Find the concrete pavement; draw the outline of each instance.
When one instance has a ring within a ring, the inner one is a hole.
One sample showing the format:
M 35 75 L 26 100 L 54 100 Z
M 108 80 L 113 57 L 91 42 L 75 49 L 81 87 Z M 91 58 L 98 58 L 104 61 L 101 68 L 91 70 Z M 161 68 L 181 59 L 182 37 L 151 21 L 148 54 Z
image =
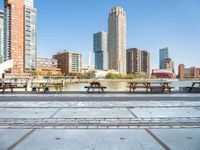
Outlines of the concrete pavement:
M 170 149 L 181 150 L 200 150 L 200 99 L 197 95 L 191 96 L 169 96 L 155 95 L 146 97 L 125 95 L 114 97 L 110 95 L 102 94 L 103 95 L 73 96 L 57 96 L 55 95 L 41 96 L 6 95 L 0 96 L 0 150 L 12 149 L 21 150 L 68 150 L 134 150 L 132 149 L 141 150 L 158 150 L 162 149 L 166 150 Z

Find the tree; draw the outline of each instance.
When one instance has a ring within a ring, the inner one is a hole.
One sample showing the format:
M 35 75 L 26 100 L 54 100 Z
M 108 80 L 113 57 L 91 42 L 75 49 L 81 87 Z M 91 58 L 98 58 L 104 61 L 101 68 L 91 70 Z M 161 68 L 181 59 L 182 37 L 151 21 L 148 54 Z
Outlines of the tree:
M 50 76 L 52 76 L 52 72 L 50 71 L 48 71 L 47 74 L 48 78 Z
M 38 72 L 34 71 L 30 73 L 32 74 L 30 75 L 34 76 L 38 76 Z

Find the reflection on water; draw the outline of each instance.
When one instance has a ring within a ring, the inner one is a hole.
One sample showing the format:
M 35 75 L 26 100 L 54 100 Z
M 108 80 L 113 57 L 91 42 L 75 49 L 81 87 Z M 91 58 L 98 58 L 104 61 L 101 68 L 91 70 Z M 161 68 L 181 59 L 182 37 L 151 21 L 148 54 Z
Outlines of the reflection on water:
M 122 81 L 111 81 L 105 82 L 105 81 L 100 83 L 102 84 L 102 85 L 107 87 L 106 91 L 120 91 L 124 92 L 129 90 L 127 86 L 128 86 L 128 82 Z M 86 89 L 84 89 L 84 86 L 88 86 L 90 84 L 88 83 L 66 83 L 65 86 L 64 91 L 86 91 Z M 176 92 L 181 87 L 191 86 L 193 81 L 171 81 L 173 87 L 175 87 Z

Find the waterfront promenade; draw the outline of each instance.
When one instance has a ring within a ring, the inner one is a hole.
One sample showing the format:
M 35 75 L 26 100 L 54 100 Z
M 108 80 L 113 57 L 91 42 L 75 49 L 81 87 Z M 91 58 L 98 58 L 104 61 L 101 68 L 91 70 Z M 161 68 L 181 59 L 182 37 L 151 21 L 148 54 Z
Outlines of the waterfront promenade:
M 95 94 L 71 93 L 66 94 L 10 94 L 0 95 L 0 150 L 8 149 L 25 150 L 41 150 L 45 149 L 52 150 L 120 150 L 144 150 L 158 150 L 162 149 L 167 150 L 171 149 L 180 150 L 199 150 L 200 146 L 200 94 L 124 94 L 117 93 Z

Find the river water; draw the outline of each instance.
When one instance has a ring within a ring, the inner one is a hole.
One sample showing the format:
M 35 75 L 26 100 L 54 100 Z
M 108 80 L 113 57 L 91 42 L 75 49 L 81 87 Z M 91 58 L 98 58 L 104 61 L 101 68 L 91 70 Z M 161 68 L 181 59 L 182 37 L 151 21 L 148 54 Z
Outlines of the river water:
M 101 82 L 102 85 L 107 87 L 106 91 L 109 91 L 114 92 L 112 91 L 124 92 L 129 91 L 128 85 L 128 81 L 105 81 Z M 88 86 L 90 84 L 88 83 L 66 83 L 64 89 L 64 91 L 86 91 L 86 88 L 85 90 L 84 86 Z M 175 91 L 177 91 L 182 87 L 191 86 L 194 81 L 188 80 L 190 81 L 183 80 L 185 81 L 169 81 L 171 82 L 171 86 L 173 86 Z

